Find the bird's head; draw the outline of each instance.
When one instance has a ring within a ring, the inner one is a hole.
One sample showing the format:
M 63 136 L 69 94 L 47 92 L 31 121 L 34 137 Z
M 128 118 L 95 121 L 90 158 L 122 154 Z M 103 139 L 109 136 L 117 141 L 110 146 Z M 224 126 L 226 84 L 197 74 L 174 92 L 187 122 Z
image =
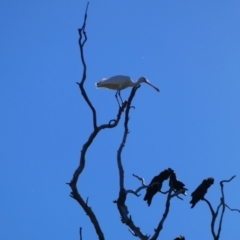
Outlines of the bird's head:
M 140 77 L 138 80 L 138 82 L 139 84 L 143 82 L 148 83 L 150 82 L 144 77 Z
M 214 183 L 214 178 L 211 177 L 207 179 L 209 185 L 215 184 Z
M 145 77 L 140 77 L 137 82 L 137 86 L 138 85 L 141 83 L 145 83 L 149 85 L 155 89 L 155 90 L 159 92 L 160 90 L 156 87 L 151 84 Z

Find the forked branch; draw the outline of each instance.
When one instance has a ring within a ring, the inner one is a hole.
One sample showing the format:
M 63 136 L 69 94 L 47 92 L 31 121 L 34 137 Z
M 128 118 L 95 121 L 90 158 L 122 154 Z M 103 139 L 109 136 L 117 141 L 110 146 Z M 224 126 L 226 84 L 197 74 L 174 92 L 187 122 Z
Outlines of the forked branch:
M 133 174 L 131 174 L 139 180 L 140 180 L 142 184 L 143 185 L 139 187 L 135 190 L 126 190 L 126 193 L 131 193 L 137 196 L 138 197 L 142 195 L 138 194 L 138 192 L 151 186 L 157 185 L 159 184 L 158 182 L 149 184 L 150 185 L 146 185 L 145 182 L 144 178 L 137 176 L 139 175 Z M 159 192 L 161 192 L 162 194 L 166 194 L 170 191 L 169 190 L 165 191 L 160 190 Z
M 79 42 L 80 56 L 83 67 L 83 71 L 82 78 L 80 83 L 77 82 L 78 85 L 80 89 L 82 95 L 85 100 L 89 106 L 92 111 L 93 117 L 93 124 L 94 130 L 97 126 L 97 120 L 96 111 L 88 97 L 84 88 L 84 84 L 86 79 L 87 68 L 84 56 L 84 46 L 87 40 L 87 35 L 85 30 L 87 18 L 87 14 L 89 3 L 90 2 L 88 2 L 86 7 L 83 24 L 81 28 L 79 30 L 78 28 L 79 35 L 79 39 L 78 44 Z
M 223 183 L 232 181 L 236 176 L 234 175 L 228 180 L 223 180 L 220 182 L 221 192 L 222 197 L 221 195 L 219 206 L 218 204 L 216 211 L 214 211 L 212 206 L 210 202 L 206 199 L 204 197 L 203 201 L 205 201 L 209 207 L 212 216 L 211 225 L 211 232 L 214 240 L 219 240 L 222 227 L 223 218 L 225 210 L 226 207 L 230 209 L 232 211 L 236 211 L 240 212 L 240 210 L 236 209 L 231 209 L 225 202 L 224 187 Z M 220 216 L 220 218 L 217 233 L 215 230 L 216 219 L 217 219 L 219 213 L 220 207 L 222 210 Z
M 127 225 L 130 229 L 131 234 L 132 234 L 140 239 L 145 240 L 151 239 L 152 240 L 156 240 L 158 237 L 160 232 L 163 228 L 163 225 L 168 215 L 168 214 L 170 207 L 170 202 L 172 198 L 176 196 L 178 197 L 178 195 L 185 192 L 185 190 L 184 189 L 180 191 L 172 193 L 173 191 L 174 190 L 170 188 L 168 191 L 161 193 L 168 193 L 166 203 L 166 207 L 163 215 L 155 231 L 154 235 L 150 239 L 150 235 L 144 235 L 139 227 L 136 226 L 133 221 L 131 215 L 129 217 L 129 213 L 128 208 L 125 203 L 127 197 L 127 193 L 132 193 L 136 195 L 136 196 L 140 196 L 138 192 L 150 186 L 146 185 L 144 179 L 134 174 L 132 175 L 135 177 L 139 180 L 141 181 L 142 185 L 136 190 L 125 190 L 124 183 L 124 170 L 122 164 L 121 158 L 121 154 L 126 142 L 127 136 L 129 132 L 128 125 L 129 119 L 129 115 L 130 105 L 131 103 L 128 99 L 128 104 L 126 110 L 125 120 L 124 125 L 124 130 L 123 139 L 120 145 L 117 155 L 117 159 L 119 172 L 120 186 L 119 196 L 117 201 L 114 202 L 117 203 L 118 209 L 121 216 L 122 222 Z M 135 89 L 133 89 L 131 94 L 133 94 Z M 149 185 L 159 184 L 157 183 L 153 183 Z
M 105 238 L 103 232 L 97 219 L 93 211 L 83 199 L 77 188 L 77 183 L 80 175 L 84 169 L 86 164 L 85 157 L 86 153 L 89 147 L 97 135 L 100 131 L 106 128 L 113 128 L 117 126 L 120 120 L 121 116 L 123 112 L 126 107 L 126 102 L 120 109 L 119 107 L 118 113 L 116 119 L 109 121 L 109 123 L 97 126 L 97 116 L 96 111 L 89 99 L 86 92 L 84 88 L 84 83 L 86 79 L 87 73 L 87 68 L 84 57 L 84 46 L 87 40 L 87 36 L 85 30 L 87 18 L 87 12 L 89 3 L 87 3 L 84 19 L 83 23 L 82 28 L 78 29 L 79 35 L 79 44 L 81 61 L 83 66 L 83 73 L 82 78 L 80 83 L 78 83 L 81 93 L 84 99 L 92 111 L 93 115 L 93 131 L 90 135 L 88 139 L 83 146 L 81 151 L 79 164 L 75 171 L 71 180 L 68 184 L 71 188 L 70 196 L 77 201 L 90 219 L 100 240 L 104 240 Z
M 129 133 L 128 125 L 129 119 L 129 114 L 131 107 L 132 100 L 138 88 L 139 87 L 134 87 L 136 88 L 133 88 L 127 102 L 127 105 L 125 113 L 124 130 L 123 138 L 119 148 L 117 152 L 117 161 L 119 173 L 119 183 L 120 187 L 118 200 L 114 202 L 118 204 L 117 205 L 119 212 L 120 213 L 122 222 L 128 226 L 131 230 L 129 230 L 134 236 L 138 237 L 143 240 L 148 240 L 149 236 L 145 235 L 142 233 L 140 228 L 135 225 L 132 219 L 131 214 L 129 217 L 129 212 L 127 207 L 125 203 L 127 195 L 127 193 L 124 186 L 124 170 L 121 159 L 121 154 L 126 142 L 128 133 Z

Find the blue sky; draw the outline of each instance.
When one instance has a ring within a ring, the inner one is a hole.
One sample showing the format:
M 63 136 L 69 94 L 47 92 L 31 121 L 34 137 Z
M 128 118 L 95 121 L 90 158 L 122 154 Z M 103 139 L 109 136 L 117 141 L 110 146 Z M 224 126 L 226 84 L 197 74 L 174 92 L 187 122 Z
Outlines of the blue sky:
M 140 186 L 140 182 L 132 177 L 133 173 L 145 178 L 147 183 L 161 171 L 169 167 L 175 170 L 179 179 L 185 183 L 189 191 L 183 201 L 173 198 L 169 215 L 159 239 L 172 239 L 181 233 L 188 239 L 211 239 L 209 208 L 202 201 L 190 210 L 190 195 L 205 177 L 215 177 L 215 182 L 206 196 L 216 208 L 220 197 L 219 181 L 237 175 L 233 181 L 225 186 L 226 201 L 232 208 L 239 208 L 240 196 L 238 191 L 240 180 L 239 160 L 240 156 L 240 99 L 239 95 L 240 85 L 240 1 L 234 1 L 125 1 L 105 1 L 90 1 L 86 31 L 89 38 L 84 49 L 87 66 L 87 79 L 85 88 L 98 113 L 98 124 L 106 123 L 117 115 L 118 106 L 113 91 L 95 89 L 95 83 L 103 78 L 121 74 L 130 76 L 134 80 L 143 75 L 161 90 L 160 94 L 143 83 L 132 102 L 136 109 L 130 112 L 130 132 L 122 157 L 125 170 L 125 185 L 127 189 L 134 189 Z M 12 1 L 0 2 L 0 24 L 1 30 L 0 53 L 0 109 L 1 147 L 0 188 L 2 193 L 0 199 L 1 235 L 5 240 L 22 239 L 79 239 L 78 229 L 82 226 L 84 239 L 98 239 L 88 218 L 76 202 L 69 197 L 70 189 L 65 183 L 70 181 L 74 170 L 78 166 L 80 149 L 92 130 L 91 112 L 84 101 L 75 82 L 80 81 L 82 70 L 79 54 L 77 29 L 82 25 L 86 1 Z M 122 138 L 123 130 L 123 120 L 117 128 L 100 132 L 88 152 L 86 168 L 80 178 L 79 188 L 84 198 L 89 197 L 89 203 L 98 218 L 106 239 L 133 239 L 126 226 L 121 223 L 119 214 L 113 202 L 118 196 L 118 174 L 116 160 L 116 153 Z M 152 234 L 164 210 L 165 196 L 157 194 L 149 208 L 143 200 L 144 190 L 141 197 L 129 196 L 127 202 L 133 219 L 145 234 Z M 240 214 L 226 210 L 221 239 L 240 239 Z M 127 99 L 131 89 L 122 91 L 122 98 Z

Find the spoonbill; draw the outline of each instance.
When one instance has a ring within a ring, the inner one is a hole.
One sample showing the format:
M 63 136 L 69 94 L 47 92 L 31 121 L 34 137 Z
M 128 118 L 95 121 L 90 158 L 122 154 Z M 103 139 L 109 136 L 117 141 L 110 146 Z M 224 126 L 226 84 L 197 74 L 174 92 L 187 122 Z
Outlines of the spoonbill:
M 95 84 L 97 88 L 105 88 L 113 90 L 117 90 L 115 96 L 118 102 L 119 106 L 120 106 L 117 95 L 118 96 L 119 96 L 123 104 L 123 101 L 120 94 L 120 91 L 126 88 L 131 87 L 136 87 L 141 83 L 145 83 L 149 85 L 159 92 L 160 90 L 156 87 L 151 84 L 145 77 L 141 77 L 135 82 L 133 82 L 131 78 L 128 76 L 121 75 L 117 75 L 109 78 L 104 78 Z
M 191 195 L 192 196 L 192 200 L 189 202 L 192 204 L 191 208 L 193 208 L 199 200 L 203 200 L 204 197 L 207 192 L 208 188 L 214 183 L 214 179 L 210 177 L 211 178 L 208 178 L 202 181 L 202 182 L 197 188 Z

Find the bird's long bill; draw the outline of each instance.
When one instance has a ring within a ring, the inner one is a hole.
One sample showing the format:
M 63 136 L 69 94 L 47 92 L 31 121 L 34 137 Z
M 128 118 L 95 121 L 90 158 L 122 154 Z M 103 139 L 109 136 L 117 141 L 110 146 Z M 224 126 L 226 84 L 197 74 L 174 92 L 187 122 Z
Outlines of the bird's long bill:
M 146 83 L 152 87 L 157 91 L 160 92 L 160 91 L 157 87 L 153 86 L 149 81 L 147 82 Z

